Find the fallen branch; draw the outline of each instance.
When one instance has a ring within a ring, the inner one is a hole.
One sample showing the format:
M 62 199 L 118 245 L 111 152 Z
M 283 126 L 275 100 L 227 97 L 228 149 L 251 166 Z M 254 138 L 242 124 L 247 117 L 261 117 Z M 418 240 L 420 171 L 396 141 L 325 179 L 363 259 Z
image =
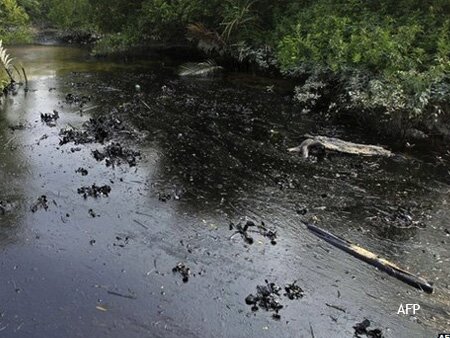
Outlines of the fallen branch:
M 385 156 L 389 157 L 394 155 L 392 152 L 379 146 L 360 144 L 344 141 L 340 139 L 323 136 L 316 136 L 306 135 L 308 138 L 302 142 L 299 146 L 287 149 L 290 152 L 301 152 L 304 158 L 308 158 L 309 154 L 310 147 L 322 147 L 327 150 L 356 155 L 367 156 Z
M 337 247 L 359 259 L 364 261 L 372 265 L 394 277 L 406 283 L 427 293 L 433 293 L 433 287 L 429 282 L 422 278 L 411 274 L 385 259 L 382 258 L 377 255 L 346 240 L 334 235 L 311 224 L 306 224 L 307 228 L 316 235 L 336 247 Z

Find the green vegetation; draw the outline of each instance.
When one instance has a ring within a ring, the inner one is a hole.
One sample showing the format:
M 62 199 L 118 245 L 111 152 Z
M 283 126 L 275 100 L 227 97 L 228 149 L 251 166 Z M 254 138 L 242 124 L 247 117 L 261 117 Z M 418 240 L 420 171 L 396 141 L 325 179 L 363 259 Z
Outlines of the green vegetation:
M 365 122 L 369 119 L 377 122 L 378 128 L 381 123 L 394 134 L 405 132 L 411 127 L 433 128 L 444 112 L 449 113 L 450 29 L 450 22 L 446 15 L 450 10 L 450 3 L 445 1 L 386 1 L 340 0 L 342 1 L 319 1 L 302 10 L 291 10 L 293 15 L 278 27 L 280 41 L 276 47 L 277 58 L 284 72 L 305 71 L 321 79 L 325 73 L 330 77 L 337 74 L 342 90 L 339 97 L 341 102 L 347 101 L 347 110 L 353 111 Z M 303 92 L 300 86 L 296 92 L 301 96 Z
M 3 47 L 3 43 L 7 44 L 10 43 L 21 43 L 30 41 L 29 19 L 27 14 L 24 9 L 17 4 L 16 0 L 2 0 L 0 3 L 0 92 L 13 81 L 12 74 L 14 70 L 11 61 L 11 59 L 7 53 L 6 49 Z
M 412 127 L 433 129 L 444 115 L 449 114 L 450 82 L 449 78 L 450 64 L 450 2 L 446 0 L 292 0 L 136 0 L 131 3 L 125 0 L 4 0 L 0 6 L 0 38 L 6 42 L 27 40 L 28 15 L 33 23 L 46 23 L 62 30 L 96 32 L 104 36 L 94 49 L 99 53 L 108 53 L 118 50 L 125 50 L 131 46 L 143 46 L 158 43 L 181 43 L 192 42 L 210 58 L 235 60 L 239 63 L 252 64 L 268 71 L 276 71 L 302 80 L 295 93 L 296 99 L 310 110 L 319 101 L 328 102 L 326 115 L 333 116 L 350 115 L 362 122 L 374 121 L 377 127 L 382 123 L 384 131 L 403 132 Z
M 30 19 L 24 9 L 17 4 L 16 0 L 2 0 L 0 3 L 0 40 L 7 44 L 14 42 L 26 42 L 30 40 L 30 34 L 28 24 Z
M 16 75 L 21 80 L 23 74 L 25 80 L 25 84 L 27 85 L 27 81 L 25 69 L 21 66 L 22 74 L 19 69 L 13 62 L 13 60 L 8 53 L 7 49 L 3 45 L 2 39 L 0 42 L 0 93 L 6 90 L 14 90 L 14 86 L 17 84 L 15 77 Z
M 48 20 L 58 28 L 71 30 L 86 29 L 90 28 L 92 20 L 90 16 L 92 13 L 92 9 L 88 0 L 48 0 L 46 6 L 48 9 Z
M 0 90 L 2 90 L 6 87 L 12 82 L 14 81 L 11 74 L 12 70 L 11 63 L 11 59 L 9 55 L 4 47 L 2 42 L 0 39 Z

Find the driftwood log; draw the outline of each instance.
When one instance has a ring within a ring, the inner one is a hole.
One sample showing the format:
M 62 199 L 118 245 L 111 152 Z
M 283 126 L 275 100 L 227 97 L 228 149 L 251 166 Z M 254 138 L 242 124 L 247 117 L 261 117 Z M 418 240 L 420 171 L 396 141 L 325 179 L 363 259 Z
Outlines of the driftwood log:
M 342 238 L 332 234 L 311 224 L 306 224 L 308 229 L 317 236 L 334 246 L 369 264 L 383 271 L 409 285 L 428 293 L 433 293 L 433 286 L 428 281 L 421 277 L 413 275 L 409 272 L 402 269 L 393 263 L 383 258 Z
M 350 142 L 341 140 L 341 139 L 323 136 L 316 136 L 306 135 L 307 139 L 306 139 L 298 146 L 293 148 L 289 148 L 288 151 L 293 152 L 301 152 L 304 158 L 308 158 L 310 148 L 315 147 L 322 147 L 327 150 L 356 155 L 367 156 L 385 156 L 389 157 L 394 155 L 392 152 L 380 146 L 360 144 Z

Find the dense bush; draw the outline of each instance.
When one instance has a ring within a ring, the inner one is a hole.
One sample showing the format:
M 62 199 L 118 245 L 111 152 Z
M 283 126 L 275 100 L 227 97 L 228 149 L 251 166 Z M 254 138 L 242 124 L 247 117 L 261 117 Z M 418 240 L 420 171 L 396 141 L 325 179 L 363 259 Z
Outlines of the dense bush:
M 408 128 L 427 125 L 429 127 L 439 122 L 439 116 L 448 111 L 448 103 L 446 99 L 450 94 L 448 85 L 450 66 L 450 21 L 445 17 L 449 10 L 449 3 L 444 1 L 401 1 L 392 6 L 390 1 L 340 0 L 342 1 L 318 1 L 297 11 L 291 6 L 291 16 L 285 19 L 276 29 L 280 41 L 277 45 L 277 57 L 283 70 L 287 73 L 314 73 L 318 72 L 340 74 L 342 88 L 347 95 L 339 97 L 348 101 L 347 108 L 366 118 L 370 116 L 373 121 L 384 121 L 393 134 L 403 133 Z M 302 93 L 303 87 L 298 87 L 297 94 Z M 307 90 L 300 97 L 307 95 Z
M 10 82 L 10 78 L 7 71 L 11 72 L 8 60 L 9 59 L 7 50 L 3 48 L 3 44 L 17 43 L 21 43 L 30 41 L 30 33 L 28 25 L 29 19 L 24 9 L 17 4 L 16 0 L 2 0 L 0 3 L 0 51 L 2 55 L 0 55 L 0 97 L 3 90 Z
M 63 29 L 78 30 L 91 28 L 92 23 L 92 8 L 89 0 L 46 0 L 48 8 L 47 17 L 56 27 Z

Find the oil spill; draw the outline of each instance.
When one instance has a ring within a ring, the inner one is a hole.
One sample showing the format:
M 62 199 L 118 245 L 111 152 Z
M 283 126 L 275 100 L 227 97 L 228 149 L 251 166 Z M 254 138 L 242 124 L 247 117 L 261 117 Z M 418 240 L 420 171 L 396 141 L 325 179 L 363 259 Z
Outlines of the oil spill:
M 248 86 L 245 79 L 183 79 L 176 77 L 177 64 L 156 55 L 149 61 L 134 60 L 124 63 L 92 59 L 84 49 L 55 46 L 25 46 L 10 50 L 29 71 L 29 92 L 3 98 L 0 116 L 0 250 L 2 257 L 0 330 L 6 336 L 190 337 L 233 336 L 278 337 L 310 336 L 314 327 L 314 336 L 353 336 L 355 323 L 366 317 L 387 336 L 431 336 L 448 326 L 449 286 L 448 222 L 449 160 L 432 149 L 423 154 L 413 149 L 395 159 L 362 158 L 327 154 L 310 162 L 286 152 L 287 148 L 300 144 L 305 133 L 333 136 L 356 142 L 380 143 L 357 130 L 298 113 L 302 110 L 285 92 L 260 90 L 272 82 Z M 434 281 L 437 292 L 426 296 L 317 240 L 302 227 L 302 221 L 314 222 Z M 424 310 L 414 318 L 391 315 L 401 302 L 413 303 L 419 299 Z M 205 267 L 180 288 L 178 268 L 172 277 L 173 262 L 184 262 L 182 270 Z M 50 128 L 38 114 L 58 110 L 57 128 Z M 29 207 L 45 194 L 49 206 L 47 213 L 40 205 L 34 214 Z M 275 321 L 263 311 L 251 314 L 245 300 L 253 289 L 249 303 L 274 315 Z M 268 282 L 255 289 L 256 281 L 298 281 L 281 288 Z M 96 151 L 110 161 L 109 167 L 93 158 Z M 103 291 L 94 285 L 108 285 L 108 290 L 134 299 Z M 84 176 L 77 168 L 89 168 L 88 176 Z
M 104 148 L 103 151 L 97 150 L 93 150 L 92 154 L 96 160 L 100 162 L 104 160 L 107 167 L 111 166 L 113 167 L 122 163 L 127 163 L 131 167 L 136 166 L 137 161 L 140 156 L 140 152 L 125 148 L 121 144 L 117 142 L 113 142 Z
M 41 113 L 41 120 L 49 126 L 52 127 L 56 126 L 56 122 L 59 118 L 59 114 L 58 111 L 54 110 L 53 109 L 53 113 Z
M 189 281 L 189 277 L 191 276 L 191 272 L 189 267 L 183 263 L 181 262 L 180 262 L 172 269 L 173 273 L 178 273 L 181 275 L 182 279 L 183 282 L 186 283 Z
M 382 338 L 384 337 L 380 329 L 370 329 L 368 328 L 372 325 L 371 324 L 369 320 L 365 319 L 363 322 L 359 323 L 354 326 L 355 332 L 355 337 L 361 337 L 378 338 Z
M 31 207 L 31 211 L 34 213 L 38 211 L 40 209 L 48 210 L 49 207 L 48 204 L 47 196 L 43 195 L 42 194 L 37 200 Z
M 94 183 L 93 185 L 89 186 L 83 186 L 85 187 L 78 188 L 77 192 L 81 195 L 86 199 L 89 197 L 97 198 L 103 196 L 107 198 L 112 189 L 109 185 L 98 186 Z
M 242 223 L 233 224 L 232 221 L 229 225 L 229 229 L 232 230 L 236 229 L 232 236 L 229 238 L 233 238 L 235 235 L 239 234 L 247 244 L 254 244 L 254 238 L 249 233 L 257 233 L 266 238 L 269 239 L 272 246 L 277 244 L 276 238 L 277 240 L 277 234 L 276 230 L 272 229 L 268 229 L 263 221 L 257 225 L 253 221 L 249 220 L 242 225 Z
M 87 169 L 80 167 L 74 172 L 81 174 L 83 176 L 87 176 L 89 172 L 88 171 Z

